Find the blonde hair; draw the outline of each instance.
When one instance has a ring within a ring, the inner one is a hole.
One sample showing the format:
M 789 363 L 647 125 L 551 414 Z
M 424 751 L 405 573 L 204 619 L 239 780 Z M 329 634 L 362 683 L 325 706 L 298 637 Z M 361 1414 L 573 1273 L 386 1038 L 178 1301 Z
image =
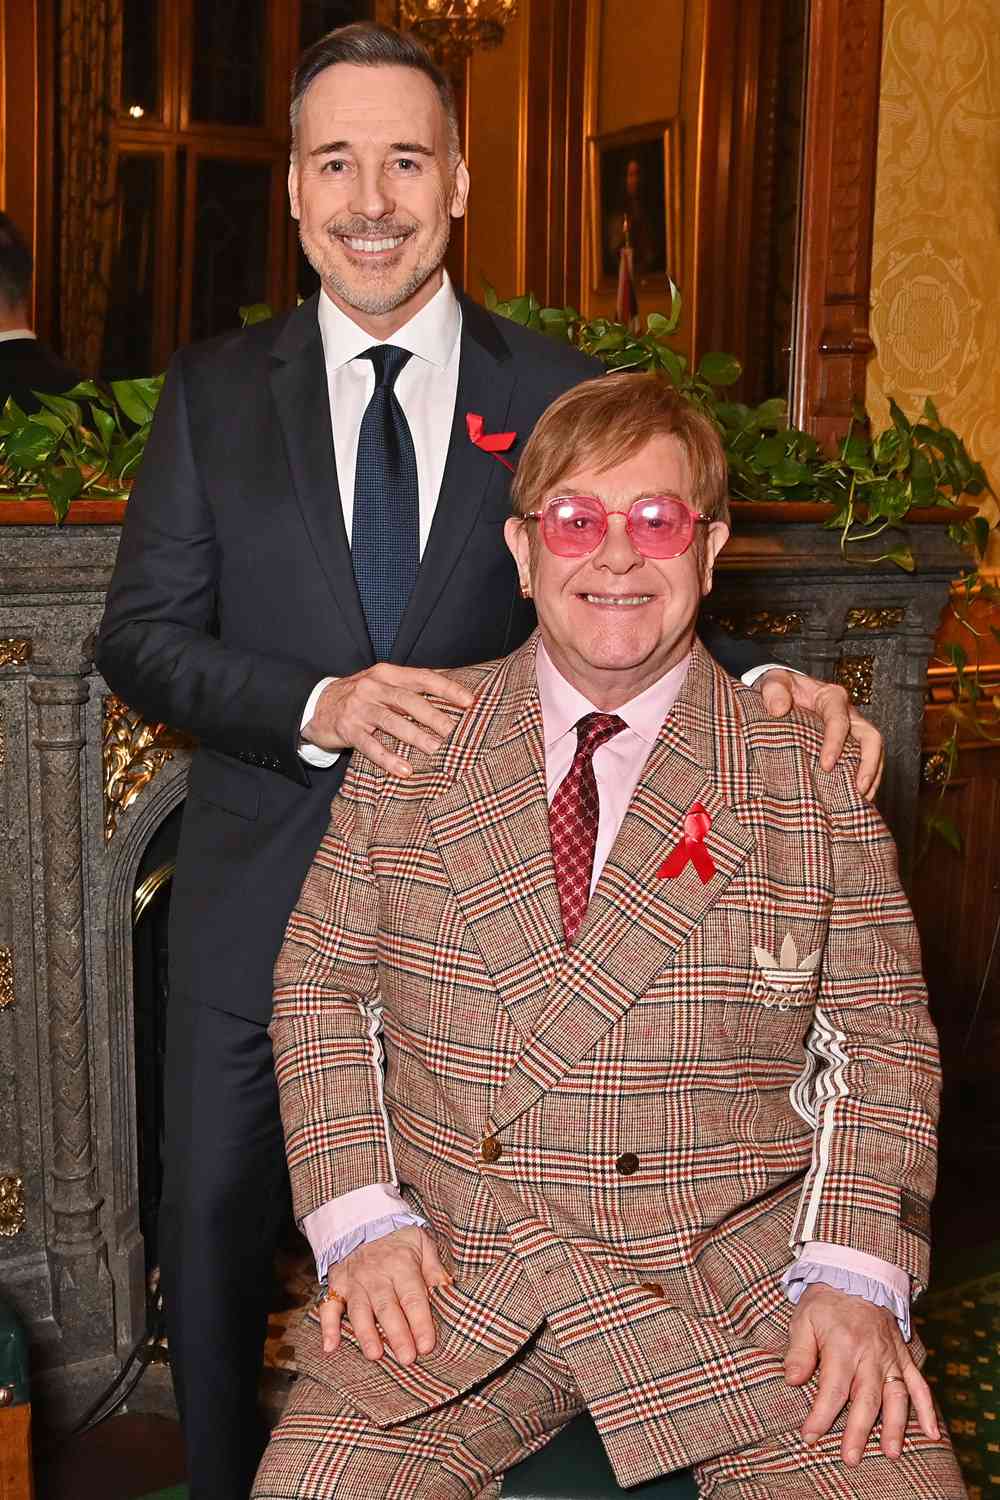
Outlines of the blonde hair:
M 599 471 L 630 458 L 657 436 L 673 436 L 686 454 L 691 477 L 691 495 L 683 497 L 710 518 L 729 523 L 728 470 L 721 438 L 710 417 L 656 373 L 617 372 L 578 384 L 555 400 L 540 417 L 521 455 L 511 491 L 514 514 L 522 516 L 538 508 L 569 472 L 582 466 L 595 466 Z

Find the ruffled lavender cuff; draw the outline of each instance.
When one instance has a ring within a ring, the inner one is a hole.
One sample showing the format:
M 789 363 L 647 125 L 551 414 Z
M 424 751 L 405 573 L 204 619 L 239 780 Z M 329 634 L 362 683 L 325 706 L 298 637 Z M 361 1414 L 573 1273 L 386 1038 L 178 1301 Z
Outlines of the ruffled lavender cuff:
M 904 1340 L 909 1341 L 911 1334 L 909 1299 L 882 1281 L 834 1265 L 814 1262 L 803 1256 L 789 1267 L 782 1277 L 782 1283 L 790 1300 L 797 1304 L 808 1285 L 820 1283 L 863 1298 L 877 1306 L 889 1310 L 896 1318 Z
M 425 1227 L 428 1221 L 413 1212 L 402 1212 L 386 1215 L 354 1228 L 339 1237 L 317 1254 L 317 1275 L 320 1282 L 324 1282 L 330 1267 L 337 1264 L 361 1245 L 373 1242 L 394 1231 L 409 1227 Z

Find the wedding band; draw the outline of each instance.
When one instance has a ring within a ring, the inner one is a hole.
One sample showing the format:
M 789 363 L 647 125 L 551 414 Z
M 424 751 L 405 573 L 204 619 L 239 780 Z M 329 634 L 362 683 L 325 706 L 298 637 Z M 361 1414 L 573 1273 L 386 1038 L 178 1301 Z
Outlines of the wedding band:
M 326 1295 L 323 1300 L 328 1303 L 333 1302 L 340 1304 L 341 1312 L 346 1311 L 347 1305 L 347 1299 L 341 1294 L 331 1288 L 327 1290 Z
M 895 1382 L 904 1382 L 905 1378 L 901 1375 L 897 1374 L 891 1374 L 884 1377 L 884 1384 L 887 1384 Z

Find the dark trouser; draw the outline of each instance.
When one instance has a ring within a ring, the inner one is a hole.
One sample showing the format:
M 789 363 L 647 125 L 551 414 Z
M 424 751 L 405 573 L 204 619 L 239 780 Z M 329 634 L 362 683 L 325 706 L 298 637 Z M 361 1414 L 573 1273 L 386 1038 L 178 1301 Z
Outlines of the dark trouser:
M 265 1026 L 206 1006 L 172 1001 L 169 1012 L 165 1077 L 166 1136 L 164 1188 L 160 1214 L 161 1260 L 172 1371 L 187 1450 L 191 1500 L 246 1500 L 265 1441 L 256 1406 L 277 1236 L 288 1212 L 289 1190 L 270 1042 Z

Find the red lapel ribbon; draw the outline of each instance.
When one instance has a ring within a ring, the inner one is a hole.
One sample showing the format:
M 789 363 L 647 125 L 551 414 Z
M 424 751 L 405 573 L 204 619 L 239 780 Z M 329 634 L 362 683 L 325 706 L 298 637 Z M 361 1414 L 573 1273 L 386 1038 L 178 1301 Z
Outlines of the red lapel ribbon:
M 715 874 L 716 866 L 704 843 L 705 837 L 711 827 L 711 817 L 700 802 L 695 802 L 684 819 L 684 835 L 657 871 L 658 878 L 674 878 L 680 875 L 690 860 L 702 883 L 707 883 Z
M 516 432 L 497 433 L 489 434 L 484 432 L 484 418 L 479 414 L 468 412 L 466 418 L 468 435 L 472 443 L 485 452 L 490 454 L 514 473 L 514 465 L 501 456 L 502 452 L 510 449 L 516 438 Z

